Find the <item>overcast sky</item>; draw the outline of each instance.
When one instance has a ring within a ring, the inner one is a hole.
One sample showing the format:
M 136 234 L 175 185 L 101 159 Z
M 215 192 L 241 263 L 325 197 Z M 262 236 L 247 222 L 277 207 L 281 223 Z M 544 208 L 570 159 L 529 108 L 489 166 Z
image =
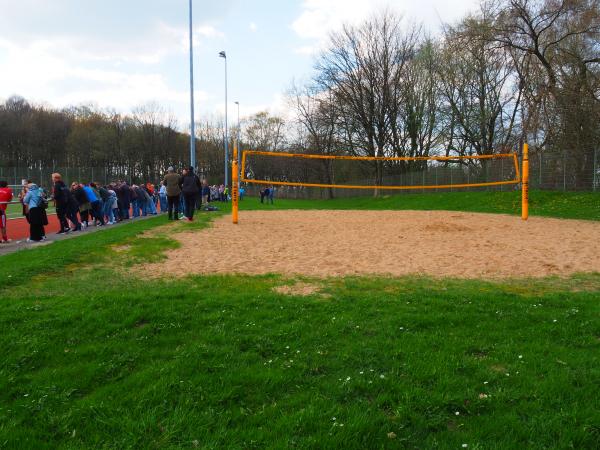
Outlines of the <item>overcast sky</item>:
M 178 118 L 182 128 L 189 124 L 189 72 L 187 34 L 188 0 L 0 0 L 0 101 L 17 94 L 32 101 L 57 107 L 90 103 L 128 113 L 135 107 L 150 102 L 158 102 Z M 283 108 L 283 94 L 290 86 L 293 79 L 302 80 L 311 76 L 315 52 L 326 39 L 328 33 L 346 22 L 357 23 L 377 10 L 387 6 L 405 17 L 407 21 L 419 23 L 432 33 L 438 33 L 441 22 L 453 22 L 478 6 L 476 0 L 194 0 L 196 96 L 197 120 L 224 112 L 224 61 L 218 57 L 219 51 L 226 50 L 229 58 L 229 121 L 237 118 L 235 101 L 240 101 L 242 116 L 265 109 L 277 112 Z

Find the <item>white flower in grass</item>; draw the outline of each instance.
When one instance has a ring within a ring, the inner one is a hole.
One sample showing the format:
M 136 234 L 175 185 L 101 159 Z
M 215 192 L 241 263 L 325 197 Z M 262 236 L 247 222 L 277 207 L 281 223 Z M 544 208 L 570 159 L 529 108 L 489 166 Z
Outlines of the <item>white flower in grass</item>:
M 459 416 L 460 414 L 459 410 L 458 412 L 457 410 L 455 413 L 456 416 Z
M 339 426 L 342 427 L 345 425 L 342 423 L 340 423 Z
M 488 381 L 484 381 L 483 385 L 484 384 L 487 385 L 488 383 Z
M 347 377 L 346 379 L 346 383 L 347 382 L 351 380 L 351 377 Z
M 468 446 L 468 444 L 464 443 L 463 445 L 462 443 L 462 448 L 467 448 Z
M 365 373 L 362 371 L 359 372 L 361 375 Z
M 336 417 L 332 417 L 332 421 L 336 421 Z
M 286 345 L 286 349 L 289 349 L 291 347 L 287 346 Z
M 383 375 L 382 373 L 380 376 L 380 379 L 384 379 L 385 377 L 384 373 Z
M 553 322 L 556 323 L 557 321 L 557 319 L 554 319 Z
M 519 355 L 518 358 L 521 359 L 524 357 L 521 355 Z

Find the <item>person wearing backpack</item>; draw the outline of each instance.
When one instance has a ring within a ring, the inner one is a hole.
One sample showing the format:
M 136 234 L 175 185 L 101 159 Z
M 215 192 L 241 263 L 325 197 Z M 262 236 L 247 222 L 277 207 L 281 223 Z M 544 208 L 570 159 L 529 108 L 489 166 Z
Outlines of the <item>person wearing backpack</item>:
M 32 183 L 27 186 L 27 193 L 23 199 L 23 203 L 26 209 L 27 219 L 30 225 L 30 235 L 27 241 L 30 242 L 39 242 L 45 239 L 45 234 L 44 225 L 47 225 L 47 222 L 44 205 L 45 201 L 42 191 L 36 184 Z

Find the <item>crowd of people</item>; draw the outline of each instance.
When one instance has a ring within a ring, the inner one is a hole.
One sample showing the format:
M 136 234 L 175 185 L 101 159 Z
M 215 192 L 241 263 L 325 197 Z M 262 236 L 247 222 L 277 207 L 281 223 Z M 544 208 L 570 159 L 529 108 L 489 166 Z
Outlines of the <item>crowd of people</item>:
M 184 169 L 179 175 L 173 167 L 169 167 L 167 174 L 158 186 L 150 182 L 143 184 L 129 184 L 125 179 L 104 185 L 97 182 L 82 183 L 75 181 L 68 185 L 64 182 L 60 173 L 52 173 L 52 188 L 48 192 L 30 180 L 23 180 L 22 189 L 18 196 L 23 212 L 30 226 L 30 235 L 27 242 L 39 242 L 46 239 L 45 227 L 48 223 L 47 210 L 49 202 L 54 202 L 60 227 L 58 234 L 62 234 L 81 231 L 91 226 L 101 227 L 136 218 L 166 213 L 169 220 L 184 220 L 193 221 L 195 211 L 200 209 L 215 210 L 209 203 L 217 201 L 226 202 L 230 200 L 229 188 L 224 185 L 209 185 L 207 180 L 201 180 L 191 167 Z M 7 234 L 7 205 L 12 201 L 14 194 L 5 180 L 0 182 L 0 244 L 9 242 Z

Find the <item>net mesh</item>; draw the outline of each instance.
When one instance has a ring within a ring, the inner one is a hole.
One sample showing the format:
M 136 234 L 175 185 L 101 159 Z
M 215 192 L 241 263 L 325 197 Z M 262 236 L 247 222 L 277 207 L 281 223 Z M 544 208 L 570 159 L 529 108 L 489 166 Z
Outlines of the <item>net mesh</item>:
M 299 187 L 349 189 L 417 190 L 499 186 L 517 184 L 521 182 L 517 155 L 513 153 L 471 156 L 383 158 L 320 155 L 254 151 L 243 151 L 241 174 L 241 181 L 252 184 Z

